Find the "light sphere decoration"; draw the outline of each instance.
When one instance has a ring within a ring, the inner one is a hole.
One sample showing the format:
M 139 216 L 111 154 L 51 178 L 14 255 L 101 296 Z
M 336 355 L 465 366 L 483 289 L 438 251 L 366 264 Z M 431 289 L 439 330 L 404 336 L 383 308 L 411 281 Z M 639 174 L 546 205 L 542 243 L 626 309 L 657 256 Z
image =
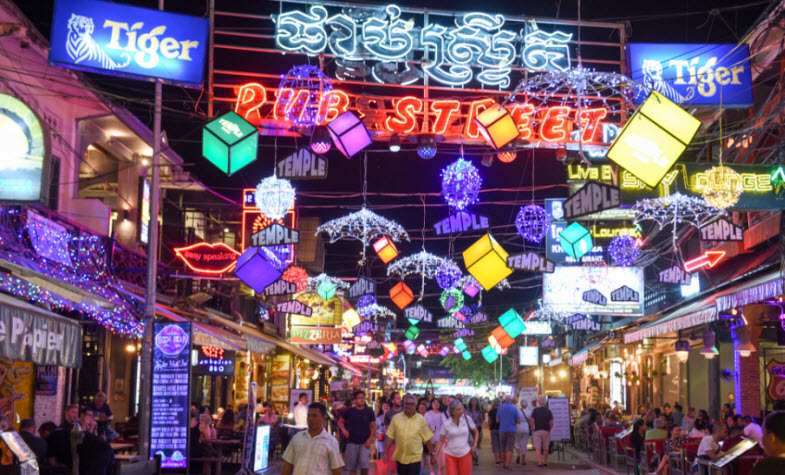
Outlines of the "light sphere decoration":
M 497 159 L 501 162 L 507 164 L 511 163 L 516 160 L 517 156 L 517 151 L 501 151 L 497 153 Z
M 458 289 L 447 289 L 442 292 L 440 296 L 440 303 L 445 311 L 452 314 L 460 310 L 464 304 L 464 296 L 462 291 Z
M 442 177 L 442 194 L 445 200 L 450 207 L 456 210 L 461 211 L 465 210 L 468 206 L 477 202 L 482 184 L 482 180 L 478 171 L 471 161 L 460 158 L 443 169 L 441 173 Z
M 428 160 L 432 159 L 436 156 L 438 148 L 434 138 L 431 136 L 421 136 L 418 140 L 417 153 L 419 157 L 424 160 Z
M 295 190 L 287 179 L 281 179 L 274 175 L 262 180 L 256 187 L 255 197 L 257 208 L 265 215 L 269 218 L 274 220 L 282 218 L 294 205 L 295 195 Z
M 332 81 L 318 67 L 306 64 L 292 67 L 286 74 L 282 75 L 278 90 L 282 110 L 284 110 L 286 120 L 299 127 L 311 127 L 324 121 L 326 113 L 326 108 L 320 108 L 321 101 L 325 94 L 332 90 Z
M 291 265 L 283 272 L 281 277 L 282 279 L 295 285 L 297 292 L 301 292 L 307 289 L 309 277 L 306 270 L 299 266 Z
M 544 208 L 538 205 L 530 204 L 520 208 L 515 220 L 515 225 L 518 233 L 524 240 L 534 243 L 540 243 L 544 238 L 550 224 L 550 219 Z
M 451 288 L 462 278 L 462 273 L 459 267 L 454 262 L 446 260 L 440 264 L 436 271 L 435 278 L 440 288 L 445 289 Z
M 708 204 L 718 209 L 726 209 L 732 207 L 738 202 L 743 190 L 742 176 L 730 167 L 719 165 L 711 168 L 705 172 L 705 177 L 706 181 L 702 191 L 702 196 Z
M 326 127 L 324 126 L 317 126 L 312 133 L 309 146 L 311 151 L 319 155 L 322 155 L 330 151 L 332 147 L 332 140 Z
M 357 299 L 356 306 L 360 309 L 372 305 L 376 304 L 377 302 L 376 296 L 373 294 L 366 294 L 361 296 Z
M 628 235 L 618 235 L 611 240 L 608 249 L 609 254 L 614 264 L 618 266 L 632 266 L 640 254 L 640 250 L 637 245 L 636 239 L 632 236 Z

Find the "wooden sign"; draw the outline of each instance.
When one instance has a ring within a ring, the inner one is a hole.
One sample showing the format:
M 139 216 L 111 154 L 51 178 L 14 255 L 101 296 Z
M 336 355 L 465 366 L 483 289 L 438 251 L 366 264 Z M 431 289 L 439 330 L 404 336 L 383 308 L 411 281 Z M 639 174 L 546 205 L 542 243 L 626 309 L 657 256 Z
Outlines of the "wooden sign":
M 587 302 L 597 305 L 601 305 L 603 306 L 607 305 L 607 298 L 599 291 L 595 289 L 591 289 L 586 291 L 582 295 L 582 299 Z
M 555 268 L 555 264 L 544 256 L 532 251 L 514 255 L 508 257 L 507 264 L 511 269 L 533 272 L 553 273 Z
M 595 182 L 588 182 L 566 200 L 563 206 L 565 220 L 570 220 L 602 211 L 618 207 L 621 203 L 619 189 L 609 185 Z
M 258 247 L 265 246 L 286 245 L 299 243 L 299 231 L 288 227 L 278 223 L 273 223 L 252 235 L 251 240 L 252 246 Z
M 685 285 L 689 285 L 691 282 L 691 274 L 685 271 L 679 265 L 675 265 L 670 268 L 664 270 L 659 273 L 659 282 L 663 283 Z
M 489 228 L 488 217 L 465 211 L 461 211 L 438 222 L 434 226 L 436 235 L 443 235 L 464 232 L 470 230 L 485 230 Z
M 276 311 L 282 313 L 286 313 L 299 315 L 309 317 L 312 315 L 312 308 L 298 300 L 291 300 L 289 301 L 283 302 L 276 305 Z
M 350 287 L 348 292 L 349 298 L 355 299 L 361 296 L 369 294 L 375 294 L 376 290 L 375 283 L 371 280 L 364 277 L 360 277 Z
M 277 176 L 281 178 L 309 180 L 319 180 L 327 178 L 328 162 L 326 158 L 321 156 L 316 155 L 306 148 L 303 148 L 283 159 L 277 163 Z
M 297 288 L 296 284 L 281 279 L 275 282 L 266 288 L 265 287 L 264 294 L 266 296 L 279 296 L 284 295 L 293 294 L 297 292 Z
M 725 218 L 720 218 L 704 225 L 700 229 L 701 241 L 744 241 L 744 233 L 743 228 L 731 222 Z
M 421 305 L 415 305 L 409 307 L 404 310 L 404 315 L 406 319 L 417 321 L 432 322 L 432 314 L 425 308 Z
M 636 291 L 629 287 L 624 285 L 611 292 L 611 301 L 616 302 L 640 302 L 640 294 Z

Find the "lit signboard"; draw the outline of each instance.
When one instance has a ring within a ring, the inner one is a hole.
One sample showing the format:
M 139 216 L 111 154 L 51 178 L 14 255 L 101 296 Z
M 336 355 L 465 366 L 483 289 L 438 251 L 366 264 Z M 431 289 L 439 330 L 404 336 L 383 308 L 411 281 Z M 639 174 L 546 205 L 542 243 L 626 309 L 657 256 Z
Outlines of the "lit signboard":
M 632 79 L 662 94 L 674 102 L 684 105 L 702 106 L 747 107 L 753 104 L 749 46 L 745 44 L 698 44 L 694 43 L 676 44 L 660 44 L 632 43 L 627 46 Z
M 200 242 L 187 246 L 174 248 L 175 255 L 183 261 L 190 270 L 196 273 L 218 275 L 229 272 L 235 267 L 238 257 L 240 253 L 223 242 L 212 243 Z
M 290 229 L 296 229 L 297 225 L 297 214 L 295 209 L 290 209 L 284 217 L 279 220 L 272 220 L 265 215 L 256 207 L 255 196 L 255 189 L 249 188 L 243 190 L 243 204 L 241 228 L 241 250 L 245 250 L 248 247 L 253 246 L 252 238 L 256 234 L 273 224 L 276 223 Z M 288 264 L 294 262 L 295 256 L 295 246 L 291 244 L 289 245 L 283 245 L 271 246 L 278 257 L 281 255 Z
M 214 346 L 203 346 L 193 350 L 192 361 L 193 373 L 199 375 L 222 375 L 229 376 L 234 374 L 235 364 L 235 352 L 226 350 L 220 347 Z
M 644 278 L 643 269 L 635 267 L 610 267 L 596 266 L 588 267 L 566 266 L 557 266 L 553 274 L 543 274 L 543 305 L 555 311 L 567 313 L 584 313 L 598 315 L 643 315 Z
M 552 335 L 552 328 L 550 322 L 547 321 L 529 320 L 524 322 L 524 329 L 521 335 Z
M 271 427 L 270 425 L 259 425 L 256 429 L 254 449 L 253 469 L 254 473 L 259 474 L 265 472 L 268 466 L 269 462 L 270 431 Z
M 207 47 L 208 20 L 203 18 L 96 0 L 57 0 L 55 4 L 50 41 L 50 62 L 67 68 L 93 71 L 104 74 L 123 75 L 144 78 L 159 78 L 174 83 L 198 87 L 202 85 Z
M 0 156 L 0 201 L 21 202 L 32 202 L 45 201 L 48 195 L 47 190 L 48 183 L 44 185 L 45 173 L 46 140 L 41 122 L 32 110 L 20 100 L 5 94 L 0 94 L 0 140 L 3 145 L 3 152 Z
M 139 216 L 139 239 L 141 243 L 146 244 L 148 243 L 149 235 L 149 224 L 151 219 L 150 210 L 151 203 L 150 190 L 150 183 L 148 179 L 144 178 L 140 183 L 141 190 L 140 195 L 140 202 L 139 207 L 140 211 Z
M 519 346 L 519 366 L 539 366 L 539 348 L 535 346 Z

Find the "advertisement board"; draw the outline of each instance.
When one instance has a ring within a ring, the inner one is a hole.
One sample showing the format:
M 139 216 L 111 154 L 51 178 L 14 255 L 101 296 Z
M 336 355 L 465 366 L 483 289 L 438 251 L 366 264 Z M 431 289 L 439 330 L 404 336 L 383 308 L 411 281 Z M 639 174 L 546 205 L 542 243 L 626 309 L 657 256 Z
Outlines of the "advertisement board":
M 253 471 L 258 474 L 265 471 L 268 468 L 269 458 L 270 430 L 271 426 L 267 425 L 261 425 L 256 428 L 255 444 L 254 447 Z
M 747 107 L 753 104 L 751 72 L 749 58 L 749 48 L 747 44 L 645 43 L 630 43 L 628 47 L 630 74 L 632 79 L 663 95 L 677 104 L 695 106 Z
M 185 86 L 200 87 L 203 81 L 207 47 L 208 19 L 97 0 L 57 0 L 55 4 L 51 32 L 49 62 L 70 69 L 86 70 L 102 74 L 119 75 L 141 78 L 156 78 Z
M 594 267 L 557 266 L 553 274 L 543 274 L 543 305 L 555 311 L 567 313 L 583 313 L 595 315 L 620 315 L 637 316 L 643 314 L 644 294 L 644 276 L 643 269 L 635 267 L 592 266 Z
M 220 375 L 229 376 L 234 374 L 235 366 L 235 352 L 215 346 L 202 346 L 193 350 L 192 355 L 193 374 L 198 375 Z
M 535 346 L 519 346 L 519 366 L 539 366 L 539 348 Z
M 0 201 L 17 202 L 44 202 L 48 199 L 47 187 L 43 185 L 46 178 L 46 166 L 47 142 L 42 124 L 36 115 L 25 103 L 10 95 L 0 94 L 0 135 L 3 145 L 3 153 L 0 162 Z

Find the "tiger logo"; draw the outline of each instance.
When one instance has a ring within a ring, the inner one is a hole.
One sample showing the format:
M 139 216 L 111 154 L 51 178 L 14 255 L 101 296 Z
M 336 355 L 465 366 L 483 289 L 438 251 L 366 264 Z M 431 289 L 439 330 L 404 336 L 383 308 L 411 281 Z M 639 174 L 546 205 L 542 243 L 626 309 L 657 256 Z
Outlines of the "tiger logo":
M 662 64 L 656 60 L 644 59 L 642 63 L 643 84 L 646 88 L 660 93 L 669 99 L 677 103 L 683 103 L 693 99 L 695 92 L 695 88 L 690 88 L 688 94 L 684 95 L 680 94 L 674 87 L 663 79 L 663 71 Z
M 130 54 L 122 53 L 123 63 L 118 63 L 106 54 L 92 36 L 95 27 L 92 18 L 81 15 L 77 15 L 72 13 L 68 21 L 68 35 L 66 45 L 66 51 L 75 64 L 90 61 L 98 62 L 102 68 L 112 70 L 125 68 L 130 64 L 131 60 Z

